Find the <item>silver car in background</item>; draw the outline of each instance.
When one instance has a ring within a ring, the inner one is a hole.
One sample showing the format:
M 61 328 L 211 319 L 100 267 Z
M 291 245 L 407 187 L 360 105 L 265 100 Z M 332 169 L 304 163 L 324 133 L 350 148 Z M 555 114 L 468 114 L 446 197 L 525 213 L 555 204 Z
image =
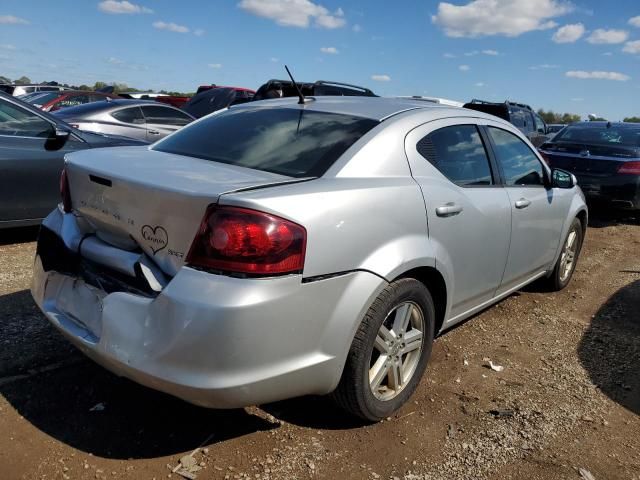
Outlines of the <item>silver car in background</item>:
M 104 101 L 97 102 L 66 108 L 53 114 L 80 130 L 123 136 L 152 143 L 163 138 L 193 121 L 195 118 L 189 114 L 177 108 L 150 100 L 111 99 Z
M 544 280 L 552 291 L 566 287 L 575 268 L 587 224 L 587 207 L 573 176 L 561 170 L 550 170 L 523 134 L 510 123 L 480 112 L 405 99 L 353 97 L 320 97 L 300 102 L 291 98 L 249 103 L 203 118 L 153 146 L 98 150 L 69 154 L 61 182 L 63 202 L 43 223 L 37 249 L 32 295 L 51 323 L 87 355 L 113 372 L 196 404 L 216 408 L 233 408 L 310 394 L 330 394 L 348 411 L 371 422 L 389 416 L 407 401 L 424 373 L 436 335 L 537 279 Z

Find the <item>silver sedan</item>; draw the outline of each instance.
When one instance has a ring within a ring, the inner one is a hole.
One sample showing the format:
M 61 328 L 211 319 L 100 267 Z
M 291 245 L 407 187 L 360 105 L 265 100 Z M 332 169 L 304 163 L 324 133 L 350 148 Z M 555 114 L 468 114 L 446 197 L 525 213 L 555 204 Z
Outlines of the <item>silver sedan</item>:
M 195 120 L 190 114 L 174 107 L 150 100 L 110 99 L 106 101 L 94 102 L 64 109 L 53 113 L 55 115 L 79 130 L 123 136 L 151 143 L 161 139 Z
M 32 294 L 52 324 L 91 358 L 120 375 L 202 406 L 232 408 L 310 394 L 332 394 L 341 407 L 371 422 L 389 416 L 408 400 L 424 374 L 435 336 L 535 280 L 543 281 L 551 291 L 566 287 L 577 263 L 587 223 L 587 207 L 573 175 L 549 168 L 523 134 L 511 124 L 480 112 L 404 99 L 321 97 L 300 103 L 290 98 L 251 103 L 209 116 L 152 146 L 94 150 L 70 154 L 61 180 L 63 202 L 43 223 L 38 245 Z

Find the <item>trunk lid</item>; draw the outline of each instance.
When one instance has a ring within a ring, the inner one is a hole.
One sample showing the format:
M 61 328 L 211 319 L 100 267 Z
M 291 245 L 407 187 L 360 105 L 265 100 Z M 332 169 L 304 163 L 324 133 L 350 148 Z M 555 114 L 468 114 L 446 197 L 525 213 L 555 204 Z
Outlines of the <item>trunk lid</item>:
M 603 176 L 608 175 L 615 174 L 620 166 L 627 161 L 637 157 L 638 153 L 634 148 L 609 146 L 588 145 L 576 143 L 559 142 L 545 144 L 541 148 L 549 162 L 551 166 L 569 171 L 576 174 L 601 175 Z
M 73 208 L 86 220 L 88 229 L 105 242 L 125 250 L 142 249 L 166 274 L 174 275 L 183 263 L 208 205 L 216 203 L 221 194 L 238 190 L 290 182 L 292 177 L 152 150 L 145 146 L 92 149 L 67 155 L 67 170 Z

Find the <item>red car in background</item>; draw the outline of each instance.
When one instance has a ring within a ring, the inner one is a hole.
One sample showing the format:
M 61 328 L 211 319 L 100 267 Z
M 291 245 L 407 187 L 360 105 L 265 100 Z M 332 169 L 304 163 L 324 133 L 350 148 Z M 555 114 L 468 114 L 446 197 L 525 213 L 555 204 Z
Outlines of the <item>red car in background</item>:
M 119 98 L 116 94 L 87 91 L 65 91 L 57 91 L 43 92 L 39 95 L 32 95 L 24 100 L 42 110 L 49 112 L 57 111 L 64 108 L 100 101 Z
M 236 98 L 246 98 L 247 100 L 251 100 L 255 94 L 254 90 L 242 87 L 224 86 L 213 84 L 210 85 L 202 85 L 198 87 L 196 94 L 200 93 L 207 90 L 218 88 L 231 89 L 236 92 Z

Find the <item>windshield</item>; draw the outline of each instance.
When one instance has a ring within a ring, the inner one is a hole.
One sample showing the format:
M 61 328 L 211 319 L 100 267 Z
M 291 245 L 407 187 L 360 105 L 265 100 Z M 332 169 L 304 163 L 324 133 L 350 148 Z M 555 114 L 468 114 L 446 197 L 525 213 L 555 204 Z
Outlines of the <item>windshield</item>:
M 217 162 L 261 170 L 294 177 L 320 176 L 354 143 L 379 123 L 374 120 L 346 115 L 311 111 L 294 108 L 257 108 L 253 109 L 234 109 L 209 117 L 181 130 L 155 145 L 154 150 L 194 157 Z
M 41 93 L 23 98 L 22 99 L 27 102 L 32 104 L 43 105 L 64 95 L 66 93 L 58 91 L 59 92 L 51 92 Z
M 614 146 L 625 147 L 640 147 L 640 125 L 636 127 L 611 125 L 608 129 L 606 125 L 599 126 L 581 125 L 570 125 L 555 136 L 553 140 L 555 142 L 576 143 L 588 145 Z

